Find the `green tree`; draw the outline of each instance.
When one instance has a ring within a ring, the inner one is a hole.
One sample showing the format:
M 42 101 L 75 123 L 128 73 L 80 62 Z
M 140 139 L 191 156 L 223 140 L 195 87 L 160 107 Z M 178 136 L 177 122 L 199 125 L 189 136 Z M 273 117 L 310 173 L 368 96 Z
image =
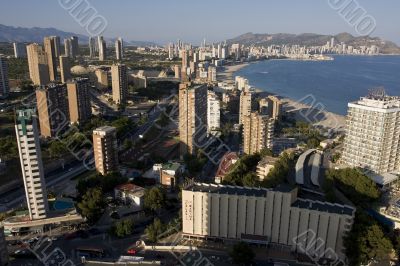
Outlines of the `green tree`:
M 247 243 L 243 242 L 238 242 L 240 243 L 235 244 L 229 254 L 233 260 L 234 263 L 240 265 L 251 265 L 254 259 L 255 255 L 254 251 L 251 248 Z
M 233 167 L 233 168 L 224 178 L 224 184 L 229 184 L 241 186 L 243 185 L 243 182 L 246 175 L 252 172 L 255 172 L 257 165 L 261 158 L 259 154 L 255 154 L 253 155 L 245 155 L 237 161 Z
M 161 221 L 160 219 L 156 218 L 155 218 L 152 224 L 151 224 L 145 229 L 145 233 L 147 237 L 150 242 L 155 243 L 159 240 L 159 237 L 163 232 L 165 228 L 165 226 Z
M 370 206 L 370 204 L 378 200 L 381 194 L 378 188 L 374 182 L 367 176 L 361 172 L 361 170 L 353 168 L 347 168 L 343 169 L 331 169 L 327 170 L 325 175 L 328 183 L 330 182 L 329 186 L 333 188 L 333 185 L 345 194 L 353 203 L 366 207 Z
M 93 223 L 97 221 L 101 216 L 104 210 L 105 204 L 104 196 L 102 190 L 99 188 L 90 188 L 83 197 L 81 202 L 78 203 L 78 207 L 80 210 L 83 216 L 86 217 L 89 223 Z
M 386 236 L 378 224 L 365 214 L 357 213 L 355 221 L 351 231 L 347 238 L 345 240 L 346 254 L 351 265 L 366 265 L 373 260 L 378 261 L 387 258 L 392 251 L 393 247 L 391 242 Z
M 0 151 L 1 157 L 3 157 L 5 159 L 10 159 L 16 157 L 18 153 L 17 143 L 16 142 L 15 137 L 11 136 L 7 136 L 7 137 L 0 138 Z
M 255 172 L 250 172 L 246 174 L 243 179 L 243 186 L 251 187 L 255 187 L 258 183 L 258 177 Z
M 66 154 L 67 152 L 68 151 L 63 142 L 56 140 L 52 142 L 51 143 L 48 149 L 49 152 L 51 157 L 54 158 L 59 158 Z
M 117 237 L 122 238 L 128 236 L 132 234 L 134 230 L 134 221 L 131 219 L 125 219 L 115 223 L 115 224 L 113 227 L 113 232 Z
M 268 174 L 266 178 L 260 183 L 264 187 L 274 187 L 284 182 L 285 182 L 286 179 L 290 171 L 294 166 L 294 158 L 292 154 L 284 153 L 279 157 L 279 158 L 274 165 L 274 166 Z
M 165 206 L 166 202 L 166 195 L 164 189 L 163 189 L 159 187 L 153 187 L 149 189 L 146 189 L 144 196 L 144 207 L 149 210 L 153 211 L 157 211 L 161 209 Z

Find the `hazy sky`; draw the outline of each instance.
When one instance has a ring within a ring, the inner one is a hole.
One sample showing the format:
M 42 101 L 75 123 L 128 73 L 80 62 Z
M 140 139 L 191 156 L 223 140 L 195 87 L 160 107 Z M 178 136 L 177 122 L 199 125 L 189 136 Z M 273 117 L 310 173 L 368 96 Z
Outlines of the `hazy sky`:
M 174 41 L 178 38 L 198 44 L 204 38 L 210 41 L 218 41 L 234 37 L 247 32 L 262 33 L 301 33 L 308 32 L 312 33 L 335 34 L 342 32 L 356 33 L 353 27 L 348 24 L 338 13 L 330 7 L 328 1 L 356 1 L 354 0 L 0 0 L 0 24 L 28 27 L 53 27 L 63 30 L 88 35 L 84 28 L 82 28 L 68 12 L 62 8 L 59 2 L 77 2 L 88 1 L 108 22 L 104 35 L 108 37 L 122 36 L 124 39 L 131 40 L 154 41 L 160 43 Z M 377 36 L 400 43 L 400 0 L 357 0 L 359 5 L 366 9 L 368 14 L 375 18 L 377 26 L 372 36 Z

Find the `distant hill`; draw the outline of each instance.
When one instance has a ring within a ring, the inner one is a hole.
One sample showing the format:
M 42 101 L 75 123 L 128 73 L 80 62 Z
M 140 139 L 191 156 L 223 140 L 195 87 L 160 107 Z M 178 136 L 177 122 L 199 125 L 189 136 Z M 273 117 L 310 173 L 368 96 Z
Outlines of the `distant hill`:
M 335 35 L 324 35 L 309 33 L 297 34 L 286 34 L 282 33 L 274 34 L 264 34 L 247 33 L 226 41 L 229 43 L 239 43 L 247 46 L 252 45 L 284 45 L 282 44 L 292 45 L 296 44 L 304 46 L 324 45 L 334 37 L 336 43 L 344 42 L 345 44 L 357 47 L 365 45 L 366 46 L 377 45 L 380 49 L 381 53 L 388 54 L 394 53 L 396 54 L 400 54 L 400 48 L 393 42 L 383 40 L 377 37 L 356 37 L 348 33 L 342 33 Z
M 70 32 L 67 32 L 53 28 L 43 28 L 37 27 L 29 28 L 8 26 L 0 24 L 0 42 L 35 42 L 42 43 L 45 36 L 59 36 L 62 43 L 64 38 L 68 38 L 72 36 L 78 36 L 80 44 L 87 44 L 89 37 L 87 36 Z M 149 46 L 158 45 L 152 42 L 142 41 L 128 41 L 124 40 L 125 45 L 140 46 Z M 114 42 L 116 38 L 105 38 L 107 42 Z

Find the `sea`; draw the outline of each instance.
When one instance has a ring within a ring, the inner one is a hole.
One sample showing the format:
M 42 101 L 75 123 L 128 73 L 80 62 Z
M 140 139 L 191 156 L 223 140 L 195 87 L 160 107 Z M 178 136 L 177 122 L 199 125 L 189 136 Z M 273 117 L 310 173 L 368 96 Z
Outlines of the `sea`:
M 400 96 L 400 56 L 391 55 L 379 56 L 353 56 L 335 55 L 333 61 L 311 61 L 289 60 L 266 60 L 253 63 L 245 67 L 234 73 L 234 76 L 242 76 L 248 79 L 251 86 L 257 89 L 275 94 L 308 104 L 320 109 L 342 115 L 347 114 L 347 103 L 353 101 L 357 100 L 361 97 L 368 95 L 371 91 L 380 92 L 384 89 L 387 95 Z

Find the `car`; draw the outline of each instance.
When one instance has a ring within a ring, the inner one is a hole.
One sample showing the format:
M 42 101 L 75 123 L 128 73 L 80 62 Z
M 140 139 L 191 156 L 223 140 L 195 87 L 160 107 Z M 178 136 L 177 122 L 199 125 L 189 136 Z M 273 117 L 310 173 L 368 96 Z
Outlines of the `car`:
M 132 255 L 136 255 L 137 251 L 134 249 L 128 249 L 127 252 L 127 254 Z

